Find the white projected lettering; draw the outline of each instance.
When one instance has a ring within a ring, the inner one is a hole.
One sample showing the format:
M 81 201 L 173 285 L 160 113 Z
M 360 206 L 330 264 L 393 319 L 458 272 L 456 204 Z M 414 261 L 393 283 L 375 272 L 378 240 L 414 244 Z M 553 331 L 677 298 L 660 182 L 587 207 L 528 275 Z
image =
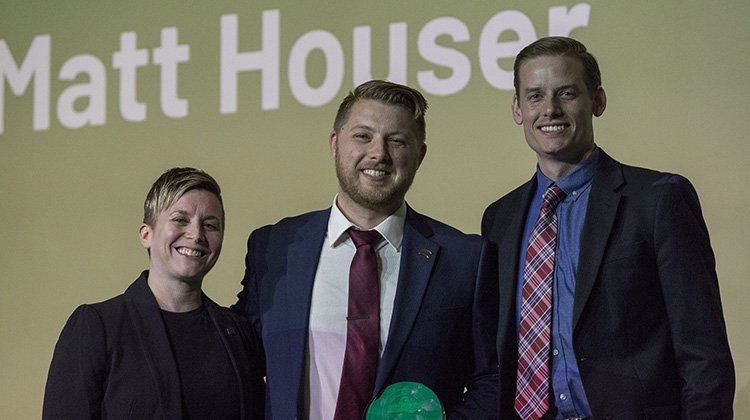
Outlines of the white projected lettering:
M 16 96 L 24 94 L 33 82 L 33 130 L 40 131 L 49 129 L 50 77 L 50 64 L 51 35 L 39 35 L 34 38 L 19 67 L 4 39 L 0 41 L 0 135 L 5 131 L 5 82 Z M 68 128 L 103 125 L 106 121 L 106 70 L 102 60 L 91 54 L 79 54 L 63 62 L 58 75 L 59 80 L 74 82 L 82 75 L 87 76 L 87 81 L 72 84 L 62 90 L 57 100 L 57 117 L 62 126 Z M 149 65 L 149 50 L 137 47 L 137 36 L 135 32 L 125 32 L 120 35 L 120 49 L 112 54 L 112 68 L 119 71 L 119 101 L 120 113 L 124 120 L 137 122 L 146 120 L 146 104 L 137 100 L 137 69 Z M 187 116 L 188 110 L 187 100 L 178 98 L 178 78 L 177 65 L 189 60 L 189 46 L 177 44 L 177 28 L 164 28 L 161 34 L 161 46 L 153 50 L 153 62 L 160 67 L 161 108 L 166 116 L 176 118 Z M 85 103 L 84 109 L 76 109 L 76 103 Z
M 112 64 L 113 68 L 118 69 L 120 74 L 120 85 L 119 106 L 121 115 L 125 120 L 132 121 L 144 121 L 146 118 L 146 104 L 137 101 L 137 68 L 148 65 L 148 49 L 137 49 L 137 36 L 135 32 L 121 33 L 120 42 L 120 50 L 112 55 Z
M 328 31 L 312 31 L 305 34 L 296 41 L 291 50 L 288 69 L 289 77 L 289 83 L 292 94 L 301 104 L 311 107 L 324 105 L 334 98 L 342 86 L 344 69 L 344 53 L 339 41 Z M 308 56 L 315 50 L 321 51 L 325 58 L 326 67 L 325 78 L 321 86 L 317 88 L 312 87 L 308 84 L 305 70 Z
M 60 123 L 66 128 L 80 128 L 86 125 L 101 125 L 105 124 L 106 100 L 106 71 L 101 61 L 93 55 L 80 55 L 71 58 L 65 62 L 60 71 L 59 76 L 60 80 L 74 80 L 81 74 L 88 74 L 88 83 L 81 83 L 69 86 L 60 94 L 57 104 L 57 113 Z M 87 106 L 82 111 L 76 111 L 75 106 L 76 100 L 88 100 Z
M 32 42 L 20 68 L 16 63 L 5 41 L 0 39 L 0 134 L 4 132 L 5 108 L 5 85 L 6 81 L 15 95 L 23 95 L 33 78 L 34 99 L 33 104 L 33 129 L 37 131 L 49 129 L 50 75 L 50 49 L 51 39 L 49 35 L 37 35 Z
M 188 110 L 188 100 L 178 98 L 178 64 L 189 61 L 190 51 L 189 45 L 178 45 L 178 28 L 164 28 L 161 32 L 161 45 L 153 50 L 153 62 L 160 67 L 160 104 L 164 115 L 174 118 L 181 118 L 187 116 Z M 147 49 L 137 47 L 137 34 L 133 32 L 125 32 L 120 35 L 120 50 L 112 55 L 112 68 L 119 70 L 120 79 L 119 108 L 121 116 L 126 120 L 136 122 L 146 120 L 147 104 L 137 101 L 137 85 L 138 69 L 149 65 L 149 53 Z
M 344 75 L 351 70 L 352 87 L 372 78 L 381 78 L 407 84 L 411 74 L 416 82 L 415 86 L 428 95 L 457 95 L 477 76 L 492 89 L 513 90 L 513 73 L 508 64 L 522 47 L 537 39 L 535 25 L 527 15 L 517 10 L 500 11 L 487 19 L 481 28 L 473 28 L 457 17 L 445 16 L 430 20 L 417 31 L 416 39 L 410 41 L 407 21 L 388 24 L 387 40 L 372 40 L 372 27 L 362 25 L 351 28 L 351 40 L 340 40 L 330 31 L 315 29 L 299 35 L 288 50 L 281 50 L 282 21 L 280 10 L 266 10 L 257 15 L 243 16 L 242 24 L 258 29 L 259 36 L 242 36 L 242 26 L 236 14 L 222 15 L 219 20 L 219 114 L 238 113 L 238 103 L 242 101 L 246 110 L 259 109 L 266 111 L 280 109 L 281 65 L 286 64 L 288 89 L 295 101 L 306 107 L 321 107 L 334 100 L 344 87 Z M 178 43 L 178 27 L 161 28 L 160 45 L 152 49 L 138 45 L 138 34 L 133 31 L 120 33 L 119 49 L 111 55 L 111 69 L 116 73 L 118 114 L 124 121 L 143 122 L 149 117 L 149 104 L 138 99 L 138 71 L 151 65 L 159 67 L 160 108 L 163 115 L 170 118 L 186 118 L 189 113 L 189 100 L 179 95 L 179 65 L 190 61 L 190 45 Z M 13 95 L 20 96 L 33 91 L 33 130 L 41 131 L 50 129 L 51 34 L 35 36 L 25 54 L 13 54 L 5 40 L 0 40 L 0 135 L 5 129 L 6 83 Z M 82 53 L 70 57 L 61 65 L 57 78 L 67 84 L 57 97 L 56 115 L 61 126 L 72 129 L 106 124 L 107 104 L 107 63 L 94 55 Z M 556 6 L 548 9 L 547 35 L 568 35 L 575 29 L 589 25 L 590 4 L 581 3 L 572 7 Z M 374 46 L 387 46 L 387 74 L 373 74 L 372 53 Z M 310 75 L 312 57 L 324 65 L 322 75 Z M 420 64 L 409 72 L 408 62 Z M 245 78 L 241 75 L 254 73 L 260 77 Z M 410 60 L 409 54 L 416 54 L 420 60 Z M 472 41 L 477 45 L 475 51 L 468 47 Z M 351 45 L 352 51 L 345 51 L 342 45 Z
M 428 70 L 417 72 L 417 83 L 425 92 L 437 95 L 450 95 L 460 91 L 469 83 L 471 76 L 471 64 L 469 58 L 458 50 L 439 45 L 437 41 L 442 36 L 448 36 L 452 42 L 464 42 L 470 40 L 470 32 L 466 25 L 458 19 L 450 17 L 443 17 L 428 22 L 420 31 L 417 45 L 420 55 L 427 61 L 450 69 L 451 75 L 446 78 L 439 78 L 434 70 Z
M 178 64 L 183 63 L 188 61 L 190 56 L 190 48 L 186 45 L 179 45 L 177 40 L 178 36 L 177 28 L 164 28 L 161 32 L 161 46 L 153 50 L 153 59 L 154 63 L 160 66 L 160 92 L 161 106 L 163 113 L 167 116 L 174 118 L 181 118 L 188 115 L 188 101 L 178 97 Z
M 394 82 L 403 84 L 407 82 L 407 24 L 403 22 L 389 24 L 389 68 L 388 73 L 384 78 Z M 371 53 L 372 49 L 371 34 L 371 28 L 367 26 L 361 26 L 353 28 L 353 49 L 352 53 L 353 69 L 353 86 L 356 86 L 369 80 L 373 79 L 371 63 Z
M 527 16 L 520 12 L 511 10 L 499 13 L 492 17 L 485 26 L 480 36 L 479 47 L 479 60 L 482 73 L 486 81 L 491 85 L 499 89 L 513 89 L 513 69 L 503 69 L 499 64 L 499 60 L 505 58 L 513 58 L 522 48 L 535 40 L 536 35 L 533 24 Z M 517 36 L 517 41 L 498 42 L 500 35 L 506 31 L 513 31 Z
M 221 17 L 221 34 L 220 41 L 221 45 L 220 58 L 220 113 L 225 114 L 237 112 L 238 74 L 242 72 L 256 70 L 261 71 L 261 109 L 265 110 L 278 109 L 279 103 L 279 14 L 277 10 L 262 12 L 262 29 L 261 50 L 240 53 L 238 49 L 238 27 L 236 15 L 226 15 Z
M 252 71 L 261 71 L 261 110 L 279 109 L 280 82 L 279 69 L 281 56 L 288 55 L 289 88 L 294 98 L 302 105 L 312 107 L 322 106 L 334 99 L 341 87 L 346 64 L 341 41 L 328 31 L 314 30 L 301 35 L 287 54 L 280 50 L 279 41 L 282 24 L 279 10 L 264 11 L 261 20 L 261 41 L 239 37 L 238 18 L 236 14 L 224 15 L 221 19 L 221 114 L 237 113 L 238 93 L 244 90 L 238 83 L 240 73 Z M 471 29 L 460 19 L 453 17 L 439 17 L 425 24 L 419 32 L 416 49 L 421 58 L 439 68 L 416 70 L 417 87 L 429 95 L 451 95 L 462 91 L 472 79 L 472 60 L 453 45 L 471 41 Z M 500 59 L 513 58 L 521 48 L 537 39 L 537 34 L 531 19 L 520 11 L 511 10 L 498 13 L 489 19 L 480 31 L 477 58 L 483 79 L 492 87 L 502 90 L 513 90 L 512 68 L 504 69 L 500 64 Z M 407 62 L 408 54 L 407 23 L 400 22 L 389 25 L 389 73 L 385 76 L 375 76 L 406 84 L 408 75 Z M 351 63 L 354 86 L 373 77 L 371 63 L 372 40 L 370 26 L 358 26 L 353 29 Z M 588 26 L 590 6 L 584 2 L 569 9 L 563 6 L 548 9 L 548 33 L 552 35 L 568 35 L 575 28 Z M 316 51 L 322 53 L 325 61 L 326 71 L 322 84 L 316 87 L 309 84 L 307 62 L 310 54 Z M 239 51 L 239 44 L 262 45 L 260 50 Z M 505 32 L 513 32 L 515 41 L 498 41 Z

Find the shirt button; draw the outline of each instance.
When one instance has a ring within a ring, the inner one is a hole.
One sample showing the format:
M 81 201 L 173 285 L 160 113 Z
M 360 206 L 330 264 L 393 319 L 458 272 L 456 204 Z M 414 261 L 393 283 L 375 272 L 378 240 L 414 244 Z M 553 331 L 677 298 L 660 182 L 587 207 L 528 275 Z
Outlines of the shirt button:
M 559 353 L 558 349 L 553 349 L 552 354 L 555 356 L 557 356 Z
M 567 396 L 564 394 L 560 394 L 559 398 L 562 402 L 563 401 L 567 400 Z

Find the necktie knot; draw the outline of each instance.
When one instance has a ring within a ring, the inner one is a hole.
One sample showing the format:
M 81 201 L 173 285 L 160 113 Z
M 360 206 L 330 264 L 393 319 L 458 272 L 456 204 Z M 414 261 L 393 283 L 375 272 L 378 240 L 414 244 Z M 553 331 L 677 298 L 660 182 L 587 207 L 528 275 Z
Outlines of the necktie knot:
M 562 189 L 556 185 L 551 185 L 545 192 L 543 196 L 543 207 L 546 207 L 550 209 L 555 209 L 558 204 L 566 197 L 566 193 Z
M 370 245 L 374 247 L 380 240 L 382 237 L 380 233 L 376 230 L 372 230 L 366 231 L 358 230 L 351 228 L 348 233 L 356 247 L 358 248 L 364 245 Z

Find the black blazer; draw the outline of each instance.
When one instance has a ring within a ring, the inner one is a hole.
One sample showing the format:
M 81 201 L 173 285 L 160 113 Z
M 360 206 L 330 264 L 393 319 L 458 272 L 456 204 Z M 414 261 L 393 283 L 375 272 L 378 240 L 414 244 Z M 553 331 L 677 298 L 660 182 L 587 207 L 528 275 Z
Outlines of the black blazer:
M 730 354 L 720 299 L 714 256 L 696 192 L 688 180 L 681 176 L 622 165 L 601 151 L 596 173 L 594 177 L 582 234 L 573 313 L 573 343 L 586 395 L 595 418 L 630 419 L 731 419 L 735 384 L 733 362 Z M 512 418 L 517 361 L 516 291 L 521 236 L 536 183 L 535 178 L 488 206 L 482 221 L 482 234 L 498 244 L 501 309 L 498 342 L 501 378 L 500 391 L 501 417 Z
M 66 323 L 55 349 L 44 396 L 43 419 L 184 419 L 183 406 L 178 371 L 158 305 L 147 283 L 147 270 L 121 295 L 101 303 L 79 306 Z M 240 388 L 242 419 L 262 419 L 264 393 L 262 355 L 258 340 L 246 320 L 219 306 L 203 294 L 203 302 L 220 335 L 233 366 Z
M 449 418 L 482 419 L 495 418 L 497 414 L 497 358 L 495 345 L 497 325 L 497 296 L 496 253 L 487 240 L 476 235 L 466 235 L 451 227 L 409 209 L 405 221 L 398 282 L 388 340 L 379 363 L 373 399 L 389 384 L 402 381 L 421 382 L 433 390 L 444 405 Z M 330 213 L 329 209 L 285 219 L 274 225 L 257 229 L 249 238 L 243 291 L 233 309 L 244 312 L 261 333 L 267 359 L 267 419 L 303 419 L 305 414 L 305 403 L 307 335 L 313 283 Z

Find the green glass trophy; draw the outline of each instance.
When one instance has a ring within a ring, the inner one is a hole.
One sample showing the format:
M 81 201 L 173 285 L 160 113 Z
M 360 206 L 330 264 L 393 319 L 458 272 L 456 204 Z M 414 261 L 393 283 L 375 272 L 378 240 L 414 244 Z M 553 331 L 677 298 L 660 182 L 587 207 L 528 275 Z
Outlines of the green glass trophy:
M 370 404 L 367 410 L 365 420 L 388 420 L 393 419 L 416 420 L 443 420 L 445 416 L 444 410 L 436 394 L 429 388 L 421 383 L 413 382 L 400 382 L 389 385 L 378 398 Z

